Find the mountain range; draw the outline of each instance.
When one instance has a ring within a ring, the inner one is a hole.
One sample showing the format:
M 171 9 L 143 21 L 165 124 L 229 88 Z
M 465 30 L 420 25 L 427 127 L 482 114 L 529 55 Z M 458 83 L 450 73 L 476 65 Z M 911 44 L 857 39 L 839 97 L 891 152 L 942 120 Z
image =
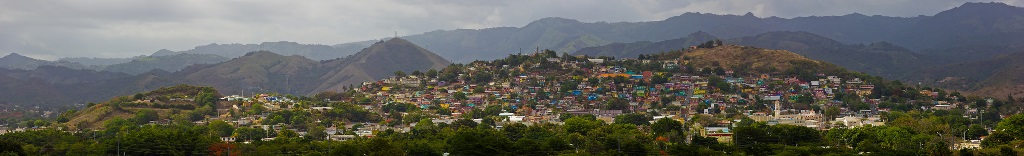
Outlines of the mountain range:
M 502 27 L 473 30 L 467 29 L 435 31 L 403 37 L 409 40 L 456 62 L 466 62 L 499 58 L 505 55 L 517 53 L 524 49 L 551 49 L 559 52 L 572 53 L 582 48 L 617 43 L 628 43 L 644 41 L 654 42 L 685 37 L 694 32 L 700 31 L 722 38 L 735 38 L 777 31 L 801 31 L 820 35 L 847 44 L 864 44 L 884 41 L 918 51 L 939 52 L 947 49 L 986 45 L 995 47 L 992 51 L 1002 52 L 1023 45 L 1024 41 L 1018 34 L 1024 32 L 1024 9 L 1000 3 L 965 3 L 964 5 L 930 16 L 904 17 L 868 16 L 856 13 L 842 16 L 820 16 L 789 18 L 768 17 L 763 19 L 752 14 L 741 15 L 726 15 L 687 13 L 660 21 L 608 23 L 604 22 L 586 23 L 564 18 L 545 18 L 530 23 L 522 27 Z
M 440 30 L 402 37 L 453 62 L 466 63 L 476 60 L 488 60 L 535 49 L 549 49 L 567 53 L 574 53 L 584 48 L 606 45 L 614 43 L 652 42 L 683 38 L 695 32 L 701 32 L 721 38 L 736 38 L 753 36 L 765 33 L 783 31 L 808 32 L 845 44 L 866 44 L 884 42 L 904 47 L 915 52 L 947 55 L 957 58 L 982 59 L 1009 52 L 1024 46 L 1024 21 L 1024 9 L 1000 3 L 966 3 L 961 6 L 929 16 L 906 17 L 868 16 L 857 13 L 840 16 L 819 16 L 788 18 L 770 17 L 761 18 L 750 13 L 743 15 L 720 15 L 703 13 L 687 13 L 660 21 L 607 23 L 603 22 L 586 23 L 570 19 L 553 17 L 540 19 L 521 27 L 503 27 L 476 29 Z M 300 55 L 315 60 L 326 60 L 348 56 L 378 40 L 371 40 L 340 44 L 332 46 L 289 42 L 266 42 L 259 44 L 210 44 L 179 52 L 161 50 L 150 56 L 172 55 L 177 53 L 212 54 L 234 59 L 248 52 L 262 50 L 274 51 L 286 55 Z M 637 45 L 612 45 L 627 47 Z
M 150 56 L 159 56 L 174 55 L 182 53 L 195 54 L 210 54 L 217 55 L 229 58 L 234 58 L 242 56 L 253 51 L 272 51 L 277 52 L 283 55 L 298 55 L 315 60 L 328 60 L 343 57 L 354 54 L 361 49 L 366 47 L 373 42 L 369 41 L 340 44 L 332 46 L 317 44 L 302 44 L 294 42 L 282 41 L 277 42 L 264 42 L 260 44 L 213 44 L 198 46 L 192 49 L 177 52 L 164 49 L 155 52 Z
M 628 43 L 612 43 L 607 45 L 601 46 L 583 48 L 573 53 L 575 55 L 600 56 L 609 56 L 619 58 L 635 58 L 641 54 L 652 54 L 661 52 L 665 52 L 687 48 L 687 45 L 697 45 L 709 41 L 718 39 L 718 38 L 702 31 L 698 31 L 683 38 L 673 39 L 655 42 L 643 41 Z
M 959 88 L 972 92 L 986 90 L 992 86 L 1015 86 L 1021 84 L 1006 78 L 1016 60 L 1001 58 L 1017 56 L 1024 44 L 1024 8 L 998 3 L 966 3 L 961 6 L 929 16 L 904 17 L 870 16 L 856 13 L 842 16 L 819 16 L 790 18 L 758 17 L 750 13 L 743 15 L 720 15 L 703 13 L 687 13 L 658 21 L 636 22 L 597 22 L 589 23 L 557 17 L 539 19 L 521 27 L 502 27 L 478 29 L 441 30 L 401 37 L 405 40 L 373 40 L 332 45 L 302 44 L 284 41 L 255 44 L 210 44 L 183 51 L 161 50 L 150 55 L 137 57 L 128 62 L 112 64 L 86 63 L 90 59 L 63 59 L 56 61 L 37 60 L 14 54 L 0 58 L 0 67 L 10 69 L 3 72 L 27 70 L 56 70 L 49 68 L 39 69 L 40 66 L 60 66 L 70 70 L 89 69 L 103 71 L 98 73 L 125 73 L 129 76 L 110 76 L 99 82 L 116 81 L 143 87 L 165 79 L 169 83 L 211 84 L 226 92 L 247 89 L 267 90 L 300 94 L 340 88 L 337 84 L 350 84 L 382 78 L 396 70 L 414 70 L 410 65 L 417 65 L 415 70 L 442 67 L 450 60 L 457 63 L 501 58 L 508 55 L 536 49 L 550 49 L 565 53 L 623 58 L 685 48 L 713 39 L 722 39 L 725 43 L 774 49 L 789 50 L 806 57 L 833 63 L 853 70 L 911 82 L 934 84 L 949 77 L 966 79 Z M 420 45 L 406 50 L 438 52 L 421 55 L 394 55 L 382 52 L 372 55 L 367 51 L 387 51 L 395 49 L 389 46 L 373 47 L 386 43 Z M 0 78 L 0 80 L 24 82 L 16 85 L 49 85 L 51 80 L 36 80 L 23 78 Z M 956 71 L 942 69 L 974 69 L 983 67 L 1002 67 L 990 72 L 970 71 L 968 76 L 957 76 Z M 174 61 L 190 57 L 210 56 L 208 60 Z M 277 54 L 263 52 L 249 53 L 253 51 L 270 51 Z M 93 86 L 101 86 L 105 83 L 96 82 Z M 137 88 L 123 90 L 144 91 Z
M 242 94 L 243 90 L 248 93 L 261 92 L 273 92 L 289 94 L 306 95 L 323 91 L 340 91 L 344 86 L 369 81 L 373 81 L 389 77 L 396 71 L 402 71 L 408 73 L 446 67 L 452 63 L 437 55 L 403 39 L 396 38 L 385 41 L 380 41 L 350 56 L 328 60 L 318 61 L 297 55 L 286 56 L 267 51 L 250 52 L 237 58 L 214 64 L 196 64 L 174 72 L 159 70 L 155 70 L 135 75 L 118 72 L 98 71 L 83 69 L 73 69 L 57 66 L 44 66 L 32 70 L 16 69 L 4 69 L 0 71 L 0 103 L 9 103 L 31 105 L 58 106 L 67 104 L 104 101 L 112 97 L 150 90 L 180 84 L 190 84 L 214 87 L 225 94 Z M 202 54 L 183 54 L 187 55 L 204 55 Z
M 967 91 L 980 95 L 988 95 L 1000 97 L 1005 96 L 1019 97 L 1024 96 L 1024 63 L 1024 51 L 1019 52 L 1003 54 L 986 59 L 944 65 L 925 68 L 910 74 L 906 79 L 917 80 L 923 84 L 931 86 L 956 90 Z

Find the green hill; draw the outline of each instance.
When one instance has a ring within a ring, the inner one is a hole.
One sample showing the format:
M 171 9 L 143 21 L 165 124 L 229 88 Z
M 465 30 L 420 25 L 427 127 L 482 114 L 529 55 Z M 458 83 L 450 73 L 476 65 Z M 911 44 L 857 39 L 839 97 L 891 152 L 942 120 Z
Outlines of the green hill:
M 683 51 L 683 56 L 680 61 L 699 67 L 721 67 L 727 70 L 736 70 L 737 73 L 761 73 L 776 74 L 780 73 L 795 74 L 844 74 L 850 72 L 843 68 L 829 63 L 810 59 L 789 51 L 783 50 L 775 50 L 732 45 L 724 45 L 711 48 L 700 48 Z
M 395 71 L 402 71 L 406 73 L 411 73 L 414 71 L 426 71 L 430 69 L 441 69 L 452 63 L 436 54 L 414 44 L 406 40 L 398 38 L 394 38 L 386 41 L 376 43 L 354 55 L 341 59 L 328 61 L 323 64 L 328 72 L 318 79 L 321 84 L 313 91 L 339 90 L 343 86 L 382 79 L 392 76 Z
M 216 108 L 222 107 L 226 107 L 226 104 L 216 104 L 217 97 L 222 97 L 216 90 L 210 87 L 203 87 L 184 85 L 177 85 L 179 86 L 165 87 L 142 93 L 138 93 L 132 96 L 124 96 L 116 97 L 108 101 L 93 105 L 69 115 L 61 115 L 64 116 L 71 116 L 64 124 L 73 129 L 87 128 L 88 129 L 102 129 L 103 124 L 108 121 L 114 119 L 125 119 L 140 123 L 147 123 L 151 121 L 162 121 L 176 116 L 194 119 L 209 115 L 216 115 Z

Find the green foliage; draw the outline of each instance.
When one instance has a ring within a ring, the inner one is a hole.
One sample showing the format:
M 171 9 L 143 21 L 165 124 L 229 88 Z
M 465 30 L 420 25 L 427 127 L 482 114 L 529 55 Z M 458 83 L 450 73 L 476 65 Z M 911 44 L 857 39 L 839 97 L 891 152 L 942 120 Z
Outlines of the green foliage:
M 818 131 L 808 127 L 788 125 L 778 125 L 770 126 L 760 122 L 749 125 L 734 127 L 734 144 L 747 154 L 758 155 L 766 155 L 775 153 L 772 149 L 779 149 L 775 147 L 792 146 L 798 146 L 817 145 L 823 140 L 821 135 Z
M 328 119 L 345 121 L 348 122 L 375 122 L 379 120 L 376 116 L 376 114 L 368 111 L 357 105 L 349 103 L 332 103 L 328 104 L 333 108 L 328 110 L 325 115 Z
M 0 140 L 0 153 L 4 154 L 25 155 L 26 155 L 26 153 L 23 148 L 22 149 L 21 143 L 8 141 L 4 140 Z
M 234 127 L 228 123 L 222 120 L 214 120 L 209 123 L 208 126 L 212 132 L 214 134 L 220 137 L 226 137 L 231 136 L 234 132 Z
M 841 111 L 839 107 L 835 106 L 829 106 L 824 112 L 824 117 L 827 119 L 833 119 L 837 117 Z
M 261 114 L 266 111 L 266 109 L 263 105 L 263 103 L 257 103 L 259 102 L 252 104 L 251 108 L 248 111 L 249 114 L 257 115 Z
M 619 98 L 610 98 L 605 104 L 605 109 L 616 110 L 625 110 L 629 107 L 629 103 L 625 99 Z
M 420 108 L 415 105 L 410 103 L 389 103 L 382 106 L 381 105 L 381 110 L 384 112 L 392 113 L 405 112 L 409 112 L 418 111 L 419 109 Z
M 78 114 L 77 110 L 73 109 L 72 109 L 64 112 L 64 113 L 59 114 L 56 120 L 59 123 L 64 123 L 68 122 L 72 118 Z
M 647 115 L 631 113 L 626 113 L 628 114 L 623 114 L 619 115 L 614 118 L 614 123 L 618 124 L 622 124 L 643 125 L 650 125 L 650 120 L 652 120 L 651 117 L 647 116 Z
M 1016 114 L 999 122 L 995 129 L 995 130 L 1000 131 L 1007 134 L 1011 134 L 1014 139 L 1019 140 L 1024 140 L 1024 114 Z
M 210 105 L 206 105 L 196 109 L 191 112 L 187 113 L 189 114 L 189 120 L 192 121 L 196 121 L 201 120 L 205 118 L 205 116 L 216 116 L 217 114 L 216 110 L 211 106 Z
M 732 85 L 725 81 L 721 78 L 716 76 L 712 76 L 707 80 L 709 80 L 709 84 L 714 86 L 719 89 L 723 92 L 726 93 L 730 93 L 734 92 L 734 89 Z
M 512 142 L 498 131 L 487 128 L 483 129 L 477 128 L 464 128 L 458 130 L 452 138 L 447 142 L 452 146 L 452 155 L 503 155 L 510 154 L 512 147 Z
M 998 147 L 998 146 L 1007 144 L 1013 141 L 1014 139 L 1014 134 L 1007 133 L 1002 131 L 997 131 L 995 132 L 994 132 L 983 140 L 982 141 L 981 146 L 987 148 L 994 147 Z
M 394 74 L 396 77 L 404 77 L 407 75 L 402 71 L 395 71 Z
M 564 114 L 560 114 L 559 119 L 561 121 L 565 121 L 573 117 L 579 116 L 589 120 L 596 120 L 596 116 L 595 116 L 591 114 L 575 115 L 567 113 L 562 113 Z
M 235 129 L 232 135 L 236 138 L 236 141 L 248 141 L 259 140 L 263 138 L 270 137 L 272 137 L 269 132 L 261 128 L 260 128 L 238 127 L 240 128 Z
M 666 117 L 667 118 L 662 118 L 654 122 L 651 126 L 652 132 L 656 135 L 663 135 L 673 131 L 678 132 L 683 132 L 683 127 L 682 123 L 676 120 Z
M 159 117 L 156 111 L 149 109 L 141 109 L 136 112 L 136 113 L 134 118 L 131 118 L 137 122 L 135 123 L 140 125 L 149 123 L 150 121 L 154 121 L 158 119 Z
M 199 94 L 194 98 L 194 100 L 197 105 L 204 106 L 211 106 L 211 107 L 215 106 L 216 103 L 218 99 L 219 98 L 215 96 L 213 92 L 203 92 Z
M 573 117 L 566 120 L 565 121 L 563 127 L 568 133 L 574 133 L 585 134 L 593 129 L 600 127 L 603 123 L 599 121 L 594 119 L 590 119 L 583 117 Z
M 175 154 L 206 153 L 205 151 L 210 144 L 219 141 L 216 137 L 207 135 L 207 130 L 203 127 L 186 127 L 178 128 L 162 126 L 144 126 L 136 131 L 126 131 L 119 133 L 118 137 L 112 139 L 105 142 L 109 146 L 113 146 L 120 144 L 125 150 L 121 150 L 129 155 L 140 155 L 169 154 Z M 137 149 L 135 150 L 127 150 L 128 149 Z
M 308 139 L 313 140 L 324 140 L 327 136 L 326 131 L 325 133 L 326 128 L 322 126 L 314 126 L 308 129 L 305 137 Z
M 456 155 L 546 155 L 569 154 L 594 155 L 649 155 L 664 152 L 670 155 L 700 154 L 705 155 L 725 155 L 729 153 L 747 155 L 851 155 L 863 152 L 886 155 L 910 155 L 918 153 L 936 155 L 954 152 L 942 150 L 949 144 L 938 137 L 914 128 L 900 124 L 889 126 L 870 126 L 854 128 L 836 128 L 826 131 L 819 131 L 801 126 L 783 125 L 769 125 L 748 120 L 736 124 L 732 131 L 734 135 L 733 144 L 720 144 L 716 138 L 692 136 L 689 143 L 684 142 L 685 135 L 682 124 L 674 120 L 666 118 L 658 120 L 647 129 L 627 124 L 604 124 L 590 116 L 572 116 L 563 125 L 551 124 L 536 124 L 529 126 L 517 123 L 507 124 L 501 131 L 465 119 L 458 120 L 450 125 L 444 124 L 436 125 L 423 117 L 407 134 L 388 131 L 379 132 L 374 138 L 359 138 L 343 142 L 321 141 L 326 135 L 322 125 L 310 125 L 305 136 L 299 136 L 293 131 L 285 129 L 276 133 L 257 128 L 240 127 L 231 131 L 225 121 L 214 120 L 207 126 L 185 124 L 177 125 L 155 125 L 137 126 L 134 121 L 126 119 L 110 119 L 104 126 L 108 130 L 75 134 L 51 129 L 0 134 L 0 143 L 7 142 L 23 143 L 22 148 L 28 155 L 111 155 L 120 150 L 132 155 L 196 155 L 212 153 L 222 153 L 230 147 L 232 153 L 244 155 L 276 154 L 319 155 L 438 155 L 445 153 Z M 1010 134 L 995 132 L 983 143 L 986 148 L 976 152 L 983 154 L 1015 154 L 1013 147 L 1015 140 Z M 235 137 L 238 142 L 230 143 L 218 143 L 217 137 L 226 133 Z M 298 112 L 285 113 L 274 113 L 278 116 L 300 116 Z M 271 141 L 259 141 L 267 137 L 279 138 Z M 909 112 L 905 117 L 922 115 Z M 953 112 L 945 115 L 959 116 Z
M 455 129 L 473 128 L 477 127 L 478 123 L 468 119 L 460 119 L 458 120 L 457 120 L 451 124 L 451 127 Z
M 452 95 L 454 99 L 462 101 L 460 100 L 467 100 L 468 98 L 466 94 L 467 93 L 459 92 L 454 92 L 456 93 L 452 93 L 454 94 Z

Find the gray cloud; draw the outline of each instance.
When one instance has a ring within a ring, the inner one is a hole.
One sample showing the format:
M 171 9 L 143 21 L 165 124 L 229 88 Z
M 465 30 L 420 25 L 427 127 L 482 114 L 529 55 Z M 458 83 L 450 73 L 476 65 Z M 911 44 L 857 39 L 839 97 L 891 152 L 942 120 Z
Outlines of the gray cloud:
M 254 43 L 270 41 L 291 41 L 316 44 L 334 44 L 373 39 L 390 36 L 396 31 L 403 36 L 430 31 L 464 28 L 474 29 L 503 26 L 523 26 L 534 20 L 546 17 L 563 17 L 588 22 L 630 22 L 660 20 L 687 12 L 700 12 L 722 14 L 741 14 L 751 12 L 760 17 L 775 16 L 782 17 L 843 15 L 857 12 L 868 15 L 907 16 L 929 15 L 958 6 L 970 0 L 814 0 L 742 0 L 708 1 L 687 0 L 677 1 L 645 0 L 563 0 L 556 1 L 536 0 L 504 1 L 456 0 L 388 0 L 300 1 L 278 0 L 242 1 L 180 0 L 95 0 L 89 1 L 69 0 L 36 1 L 0 0 L 0 54 L 15 53 L 46 59 L 65 57 L 126 57 L 149 54 L 159 49 L 186 50 L 198 45 L 213 43 Z M 995 0 L 1021 7 L 1024 2 L 1016 0 Z

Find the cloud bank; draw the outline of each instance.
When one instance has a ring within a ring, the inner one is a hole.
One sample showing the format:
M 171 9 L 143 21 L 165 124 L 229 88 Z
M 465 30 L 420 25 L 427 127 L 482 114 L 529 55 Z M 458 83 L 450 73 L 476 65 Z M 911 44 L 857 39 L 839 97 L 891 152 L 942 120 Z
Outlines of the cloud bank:
M 534 20 L 546 17 L 562 17 L 588 22 L 634 22 L 659 20 L 689 12 L 724 14 L 743 14 L 750 12 L 760 17 L 774 16 L 788 18 L 803 16 L 825 16 L 850 14 L 855 12 L 868 15 L 903 16 L 931 15 L 975 0 L 819 0 L 815 1 L 795 0 L 664 1 L 658 0 L 565 0 L 556 1 L 536 0 L 504 1 L 455 0 L 378 0 L 370 1 L 348 0 L 301 1 L 275 0 L 242 1 L 232 0 L 93 0 L 89 1 L 69 0 L 26 1 L 22 0 L 0 0 L 0 54 L 17 53 L 32 57 L 52 60 L 63 57 L 127 57 L 150 54 L 160 49 L 168 49 L 178 51 L 212 43 L 254 43 L 280 41 L 330 45 L 342 43 L 375 39 L 395 35 L 412 35 L 435 30 L 472 29 L 506 26 L 521 27 Z M 1024 6 L 1024 2 L 1016 0 L 995 0 L 1015 6 Z

